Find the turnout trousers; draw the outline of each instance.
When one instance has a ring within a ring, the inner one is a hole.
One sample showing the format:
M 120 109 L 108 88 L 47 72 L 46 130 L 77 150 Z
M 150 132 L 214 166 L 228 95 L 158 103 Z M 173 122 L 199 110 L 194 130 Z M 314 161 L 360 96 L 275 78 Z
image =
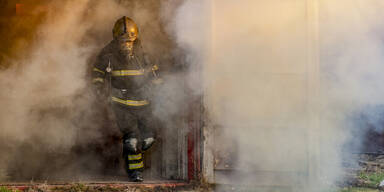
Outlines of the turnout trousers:
M 141 106 L 130 106 L 115 102 L 112 102 L 112 108 L 116 118 L 117 124 L 123 136 L 122 142 L 123 144 L 123 156 L 125 163 L 125 168 L 129 176 L 130 175 L 135 174 L 144 170 L 143 155 L 144 151 L 150 148 L 153 143 L 155 138 L 154 123 L 154 119 L 152 114 L 151 105 L 149 104 Z

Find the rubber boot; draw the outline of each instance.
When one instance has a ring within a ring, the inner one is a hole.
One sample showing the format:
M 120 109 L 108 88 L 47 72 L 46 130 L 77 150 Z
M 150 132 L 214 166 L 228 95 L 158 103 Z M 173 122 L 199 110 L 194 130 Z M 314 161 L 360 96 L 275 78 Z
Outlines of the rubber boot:
M 144 178 L 143 180 L 142 171 L 140 170 L 133 170 L 135 171 L 130 171 L 130 173 L 128 173 L 130 181 L 135 182 L 143 182 Z
M 126 171 L 129 177 L 130 181 L 137 182 L 142 182 L 143 180 L 143 178 L 142 173 L 144 169 L 143 160 L 143 154 L 141 153 L 137 154 L 134 154 L 126 155 L 124 159 L 125 161 L 125 163 Z

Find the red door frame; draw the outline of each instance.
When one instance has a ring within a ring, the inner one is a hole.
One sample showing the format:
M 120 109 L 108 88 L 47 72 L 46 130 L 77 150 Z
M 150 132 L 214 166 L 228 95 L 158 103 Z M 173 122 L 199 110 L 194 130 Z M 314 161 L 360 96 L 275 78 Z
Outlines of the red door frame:
M 197 181 L 201 179 L 202 165 L 202 141 L 201 137 L 202 133 L 203 113 L 202 96 L 198 96 L 198 97 L 192 100 L 189 105 L 188 124 L 189 131 L 187 136 L 188 140 L 187 142 L 188 148 L 188 180 L 193 182 L 193 180 Z

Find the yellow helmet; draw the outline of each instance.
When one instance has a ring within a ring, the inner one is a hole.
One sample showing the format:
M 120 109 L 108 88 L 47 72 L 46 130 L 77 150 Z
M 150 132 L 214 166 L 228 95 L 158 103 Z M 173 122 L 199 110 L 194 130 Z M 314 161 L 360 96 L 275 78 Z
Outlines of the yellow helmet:
M 123 16 L 123 17 L 117 20 L 113 28 L 113 38 L 116 39 L 121 38 L 129 40 L 127 41 L 132 41 L 132 42 L 136 40 L 138 35 L 138 28 L 135 22 L 131 19 L 129 17 Z

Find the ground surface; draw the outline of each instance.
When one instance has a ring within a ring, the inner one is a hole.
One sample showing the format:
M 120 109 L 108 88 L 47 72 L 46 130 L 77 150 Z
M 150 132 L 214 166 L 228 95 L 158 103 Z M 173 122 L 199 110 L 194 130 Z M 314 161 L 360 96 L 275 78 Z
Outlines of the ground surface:
M 379 187 L 380 182 L 384 180 L 384 154 L 371 153 L 373 154 L 356 154 L 355 156 L 351 156 L 352 159 L 357 160 L 355 164 L 348 164 L 348 162 L 345 163 L 345 181 L 340 185 L 346 187 L 340 190 L 340 192 L 373 192 L 384 191 L 384 187 Z
M 130 183 L 126 183 L 104 184 L 99 183 L 97 184 L 92 184 L 76 183 L 64 185 L 31 184 L 29 185 L 0 186 L 0 192 L 172 192 L 176 191 L 185 192 L 206 192 L 215 191 L 220 192 L 224 191 L 228 192 L 240 192 L 244 191 L 249 192 L 293 192 L 292 190 L 278 189 L 277 188 L 271 189 L 251 188 L 247 187 L 243 188 L 236 188 L 232 187 L 228 188 L 219 188 L 213 191 L 212 188 L 206 187 L 188 187 L 181 183 L 172 183 L 174 184 L 169 183 L 166 185 L 159 185 L 155 183 L 146 183 L 140 184 Z M 378 189 L 355 187 L 346 187 L 323 192 L 382 192 Z
M 192 185 L 184 182 L 176 181 L 147 181 L 143 183 L 123 182 L 109 182 L 93 182 L 71 183 L 12 183 L 4 183 L 0 184 L 0 192 L 11 192 L 15 191 L 20 192 L 57 192 L 61 191 L 66 192 L 105 192 L 109 191 L 114 192 L 147 192 L 152 191 L 157 192 L 180 191 L 184 191 L 193 188 Z
M 364 188 L 343 188 L 345 189 L 341 189 L 337 192 L 378 192 L 380 191 L 376 189 Z

